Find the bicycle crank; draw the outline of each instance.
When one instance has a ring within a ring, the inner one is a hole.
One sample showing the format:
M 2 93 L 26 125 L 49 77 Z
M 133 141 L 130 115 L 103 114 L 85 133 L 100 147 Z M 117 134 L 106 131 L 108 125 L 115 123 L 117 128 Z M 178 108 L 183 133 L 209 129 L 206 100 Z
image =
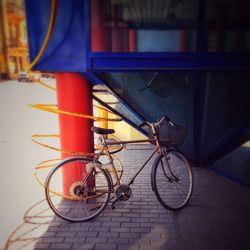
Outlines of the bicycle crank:
M 128 185 L 123 184 L 119 185 L 115 190 L 114 193 L 116 198 L 115 199 L 112 203 L 111 206 L 113 209 L 115 208 L 114 205 L 117 201 L 127 201 L 132 196 L 132 192 L 131 188 Z

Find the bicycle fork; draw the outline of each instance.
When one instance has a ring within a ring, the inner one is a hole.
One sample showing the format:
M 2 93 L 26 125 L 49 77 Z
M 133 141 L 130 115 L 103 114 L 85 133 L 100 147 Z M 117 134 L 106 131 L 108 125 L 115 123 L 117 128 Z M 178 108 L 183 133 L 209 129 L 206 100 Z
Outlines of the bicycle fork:
M 159 151 L 162 155 L 163 153 L 163 158 L 165 159 L 167 166 L 168 169 L 172 177 L 170 177 L 168 176 L 164 167 L 163 161 L 161 159 L 161 165 L 165 176 L 168 180 L 170 182 L 177 181 L 179 180 L 174 174 L 171 169 L 169 162 L 170 157 L 167 155 L 167 151 L 163 149 L 162 148 L 160 144 L 159 140 L 157 136 L 156 130 L 154 125 L 151 125 L 151 126 L 155 140 L 156 140 L 157 149 L 159 149 Z
M 170 158 L 167 154 L 168 153 L 164 150 L 162 150 L 163 156 L 164 160 L 165 159 L 167 167 L 169 171 L 169 172 L 171 175 L 170 177 L 168 176 L 164 167 L 163 161 L 161 159 L 161 165 L 165 176 L 168 180 L 169 182 L 178 181 L 179 181 L 179 178 L 175 176 L 171 169 L 169 162 Z

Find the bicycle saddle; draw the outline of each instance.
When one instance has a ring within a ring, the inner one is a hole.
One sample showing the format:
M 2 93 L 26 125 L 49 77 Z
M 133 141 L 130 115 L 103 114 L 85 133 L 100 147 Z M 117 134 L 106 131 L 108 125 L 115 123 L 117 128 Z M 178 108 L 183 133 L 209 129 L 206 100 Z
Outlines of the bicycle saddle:
M 98 134 L 102 134 L 105 135 L 115 133 L 115 130 L 113 129 L 106 129 L 93 126 L 91 129 L 91 131 L 92 131 Z

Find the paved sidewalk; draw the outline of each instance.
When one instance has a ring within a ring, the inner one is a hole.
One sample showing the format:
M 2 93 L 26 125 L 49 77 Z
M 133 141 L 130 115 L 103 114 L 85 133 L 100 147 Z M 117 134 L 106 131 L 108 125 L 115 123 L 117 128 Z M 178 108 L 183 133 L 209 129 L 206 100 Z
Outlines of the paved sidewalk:
M 194 172 L 195 184 L 193 196 L 191 199 L 189 206 L 178 212 L 172 212 L 165 209 L 158 203 L 151 189 L 150 182 L 150 173 L 151 169 L 149 163 L 136 180 L 132 187 L 133 197 L 126 202 L 121 203 L 114 211 L 109 207 L 97 218 L 90 222 L 74 224 L 63 221 L 59 218 L 55 218 L 44 235 L 39 240 L 36 245 L 35 249 L 98 249 L 102 250 L 107 249 L 112 250 L 131 249 L 156 250 L 160 249 L 181 250 L 185 249 L 196 250 L 217 250 L 250 249 L 250 190 L 238 184 L 224 178 L 209 170 L 202 168 L 195 168 Z M 149 145 L 142 146 L 132 145 L 118 154 L 124 165 L 125 172 L 124 177 L 125 180 L 132 176 L 141 164 L 151 152 Z M 140 148 L 146 149 L 141 152 Z

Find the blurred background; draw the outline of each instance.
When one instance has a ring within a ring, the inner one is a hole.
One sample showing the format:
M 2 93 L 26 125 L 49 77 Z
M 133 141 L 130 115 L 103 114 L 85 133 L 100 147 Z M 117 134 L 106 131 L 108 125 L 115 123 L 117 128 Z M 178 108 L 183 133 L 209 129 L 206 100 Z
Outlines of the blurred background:
M 28 64 L 28 47 L 26 26 L 25 13 L 24 0 L 1 0 L 0 3 L 0 79 L 16 79 L 18 76 L 18 72 L 20 72 L 26 68 Z

